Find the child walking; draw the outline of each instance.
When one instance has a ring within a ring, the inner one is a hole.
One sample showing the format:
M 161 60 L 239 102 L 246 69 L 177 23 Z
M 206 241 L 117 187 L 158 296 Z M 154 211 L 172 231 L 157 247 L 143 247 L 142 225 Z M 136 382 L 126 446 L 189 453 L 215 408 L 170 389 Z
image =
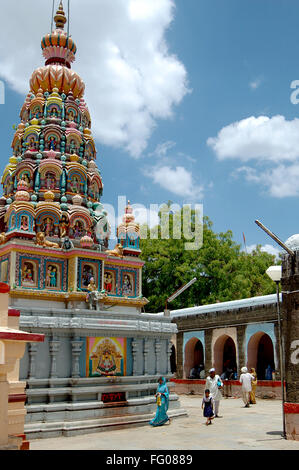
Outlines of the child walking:
M 205 394 L 202 401 L 203 416 L 207 418 L 206 425 L 212 424 L 212 419 L 214 419 L 213 404 L 213 399 L 211 395 L 210 394 L 210 390 L 208 389 L 206 389 L 204 393 L 206 393 Z

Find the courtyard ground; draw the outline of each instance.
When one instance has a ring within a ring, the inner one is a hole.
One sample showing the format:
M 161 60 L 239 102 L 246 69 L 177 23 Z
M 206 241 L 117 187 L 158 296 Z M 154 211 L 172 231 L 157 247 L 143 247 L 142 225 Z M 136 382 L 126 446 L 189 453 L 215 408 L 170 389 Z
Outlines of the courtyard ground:
M 257 404 L 245 409 L 241 399 L 228 398 L 221 401 L 220 408 L 220 414 L 223 418 L 215 419 L 210 427 L 205 425 L 205 419 L 202 415 L 201 404 L 201 396 L 180 395 L 181 406 L 187 411 L 188 416 L 172 420 L 171 424 L 156 428 L 150 426 L 113 430 L 86 435 L 82 435 L 71 437 L 62 437 L 30 441 L 30 450 L 152 450 L 299 450 L 299 441 L 286 440 L 282 438 L 282 408 L 280 400 L 257 400 Z

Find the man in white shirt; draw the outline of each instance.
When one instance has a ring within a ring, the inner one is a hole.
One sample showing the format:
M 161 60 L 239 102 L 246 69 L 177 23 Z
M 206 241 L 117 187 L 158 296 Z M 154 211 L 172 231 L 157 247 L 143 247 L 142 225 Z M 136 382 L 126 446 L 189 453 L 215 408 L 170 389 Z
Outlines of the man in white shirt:
M 246 367 L 241 368 L 241 373 L 239 381 L 241 382 L 242 386 L 242 397 L 246 408 L 250 407 L 249 406 L 250 398 L 250 393 L 252 390 L 252 381 L 255 380 L 254 376 L 249 373 Z
M 221 390 L 223 387 L 223 383 L 219 375 L 215 374 L 215 368 L 213 368 L 209 370 L 209 376 L 206 378 L 205 389 L 209 389 L 214 402 L 214 408 L 215 416 L 216 418 L 220 418 L 219 413 L 218 415 L 219 411 L 220 400 L 222 399 L 222 395 Z

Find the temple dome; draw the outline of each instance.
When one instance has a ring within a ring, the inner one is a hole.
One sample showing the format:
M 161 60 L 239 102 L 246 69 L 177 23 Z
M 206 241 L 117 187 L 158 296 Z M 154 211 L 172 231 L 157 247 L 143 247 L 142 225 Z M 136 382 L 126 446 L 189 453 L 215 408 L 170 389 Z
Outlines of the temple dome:
M 46 193 L 45 191 L 44 197 L 45 201 L 47 201 L 52 202 L 55 198 L 55 194 L 51 191 L 47 191 Z
M 285 243 L 286 246 L 292 250 L 295 251 L 299 250 L 299 234 L 295 234 L 290 237 L 289 237 Z
M 45 66 L 37 69 L 33 72 L 30 82 L 31 90 L 36 94 L 41 90 L 44 92 L 50 92 L 56 87 L 58 92 L 67 94 L 72 92 L 75 98 L 82 99 L 85 89 L 85 85 L 83 81 L 77 73 L 71 70 L 71 63 L 74 62 L 77 49 L 74 41 L 64 29 L 67 20 L 63 8 L 61 1 L 55 17 L 56 29 L 42 38 L 41 45 L 44 58 L 46 59 Z
M 20 179 L 17 185 L 17 191 L 15 195 L 15 200 L 18 201 L 30 201 L 30 195 L 28 191 L 29 187 L 28 183 L 24 180 Z
M 83 248 L 90 248 L 92 247 L 94 243 L 92 238 L 88 235 L 84 235 L 80 240 L 80 246 Z
M 46 65 L 55 64 L 60 64 L 70 68 L 71 64 L 75 59 L 75 55 L 77 50 L 76 45 L 72 38 L 64 31 L 64 27 L 67 21 L 63 8 L 62 2 L 61 1 L 59 7 L 54 18 L 56 25 L 56 30 L 42 38 L 41 45 L 43 52 L 43 54 L 46 60 Z
M 83 201 L 83 198 L 78 194 L 74 196 L 73 197 L 72 199 L 73 205 L 77 206 L 81 206 Z
M 125 209 L 125 213 L 123 217 L 123 222 L 119 224 L 117 231 L 118 235 L 122 233 L 136 232 L 138 235 L 140 231 L 140 227 L 139 224 L 135 222 L 135 218 L 133 212 L 133 208 L 130 203 L 130 201 L 128 201 L 128 203 Z
M 59 93 L 63 93 L 67 94 L 72 91 L 75 99 L 80 98 L 84 95 L 85 88 L 85 84 L 79 75 L 75 71 L 60 65 L 48 65 L 36 69 L 33 73 L 30 80 L 30 87 L 33 93 L 37 94 L 40 88 L 44 92 L 51 92 L 55 88 L 57 88 Z

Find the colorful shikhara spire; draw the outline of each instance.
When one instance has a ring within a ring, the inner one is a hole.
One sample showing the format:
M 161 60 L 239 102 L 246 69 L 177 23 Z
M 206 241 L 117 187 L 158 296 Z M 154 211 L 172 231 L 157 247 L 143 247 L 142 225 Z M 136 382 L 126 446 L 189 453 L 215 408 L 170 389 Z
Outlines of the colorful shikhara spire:
M 96 150 L 91 130 L 91 120 L 89 111 L 84 99 L 85 84 L 79 75 L 71 69 L 77 49 L 74 40 L 63 30 L 67 20 L 61 2 L 54 18 L 56 29 L 42 39 L 42 50 L 46 61 L 44 66 L 35 70 L 30 80 L 30 89 L 20 113 L 21 121 L 16 130 L 12 143 L 13 154 L 2 175 L 3 196 L 0 200 L 0 229 L 5 232 L 7 239 L 17 237 L 32 239 L 41 231 L 46 237 L 59 238 L 69 237 L 76 245 L 88 248 L 94 247 L 99 244 L 107 247 L 110 234 L 110 225 L 100 200 L 103 190 L 102 178 L 96 163 Z M 97 224 L 101 220 L 101 230 L 97 230 Z

